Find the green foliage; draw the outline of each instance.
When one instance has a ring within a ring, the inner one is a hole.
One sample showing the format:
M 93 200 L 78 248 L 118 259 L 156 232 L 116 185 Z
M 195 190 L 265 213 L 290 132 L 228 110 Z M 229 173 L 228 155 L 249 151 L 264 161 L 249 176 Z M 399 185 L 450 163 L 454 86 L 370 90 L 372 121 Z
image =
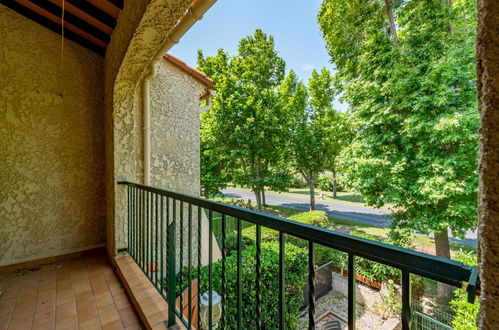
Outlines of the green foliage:
M 274 190 L 282 190 L 289 186 L 291 177 L 285 166 L 280 166 L 285 156 L 281 148 L 275 146 L 285 145 L 288 135 L 287 123 L 277 90 L 284 78 L 285 70 L 285 61 L 278 56 L 272 36 L 268 36 L 260 30 L 256 30 L 254 34 L 240 40 L 237 55 L 230 56 L 221 49 L 216 56 L 205 58 L 200 50 L 198 57 L 198 67 L 212 78 L 217 92 L 210 109 L 203 115 L 202 134 L 209 136 L 210 146 L 217 150 L 216 155 L 223 155 L 222 163 L 230 159 L 230 177 L 235 184 L 250 188 L 257 197 L 258 208 L 261 208 L 260 194 L 266 186 Z
M 309 211 L 311 212 L 306 212 L 295 215 L 288 218 L 290 220 L 291 220 L 311 225 L 316 226 L 323 228 L 330 228 L 330 223 L 329 219 L 324 211 Z
M 472 0 L 446 1 L 418 0 L 401 1 L 341 0 L 324 0 L 319 13 L 318 18 L 330 56 L 337 69 L 334 78 L 336 90 L 351 107 L 352 120 L 355 125 L 356 142 L 351 145 L 346 156 L 349 180 L 362 195 L 368 205 L 380 206 L 387 202 L 395 203 L 397 224 L 417 229 L 424 233 L 446 233 L 449 227 L 455 235 L 463 236 L 467 230 L 476 227 L 478 131 L 479 126 L 476 99 L 475 46 L 476 2 Z M 390 31 L 385 3 L 391 4 L 398 36 L 398 44 Z
M 451 307 L 454 314 L 454 318 L 452 324 L 456 330 L 478 329 L 476 321 L 479 310 L 479 304 L 478 299 L 472 304 L 467 301 L 467 293 L 461 289 L 456 289 L 454 292 L 455 297 L 450 302 Z M 470 252 L 460 251 L 455 258 L 456 260 L 468 265 L 477 265 L 477 259 L 476 254 Z
M 344 120 L 344 115 L 337 112 L 332 108 L 334 93 L 331 74 L 327 69 L 323 68 L 320 73 L 314 70 L 308 84 L 308 91 L 303 83 L 299 81 L 295 73 L 291 71 L 284 81 L 279 91 L 282 102 L 287 111 L 290 131 L 289 148 L 291 159 L 291 165 L 296 172 L 301 174 L 309 186 L 312 194 L 317 180 L 320 173 L 335 166 L 335 161 L 345 142 L 344 136 L 346 127 Z M 312 210 L 316 207 L 312 198 L 310 204 Z
M 374 310 L 381 314 L 383 319 L 386 319 L 394 315 L 399 313 L 401 309 L 401 302 L 399 296 L 399 291 L 395 286 L 393 281 L 389 279 L 388 284 L 388 294 L 382 297 L 382 300 L 378 303 L 373 304 Z
M 322 190 L 332 192 L 334 188 L 333 181 L 334 183 L 334 177 L 333 175 L 328 173 L 324 173 L 324 174 L 319 175 L 317 182 L 317 187 Z M 339 185 L 338 183 L 338 178 L 337 179 L 336 177 L 337 183 L 336 187 L 337 191 L 342 191 L 344 188 L 341 183 L 341 180 Z
M 279 286 L 279 244 L 275 242 L 263 242 L 261 246 L 261 269 L 262 273 L 261 282 L 261 287 L 263 327 L 267 329 L 278 329 L 279 315 L 279 296 L 278 292 Z M 307 251 L 287 243 L 285 258 L 286 269 L 285 276 L 285 310 L 286 326 L 293 330 L 297 324 L 301 306 L 303 302 L 303 289 L 307 272 Z M 255 315 L 256 307 L 256 278 L 255 274 L 256 264 L 256 249 L 254 245 L 246 245 L 242 252 L 242 297 L 243 315 Z M 225 313 L 225 318 L 224 329 L 237 329 L 237 253 L 232 252 L 225 258 L 225 276 L 226 280 Z M 222 266 L 220 261 L 212 265 L 213 290 L 220 294 L 222 293 Z M 201 271 L 201 293 L 208 291 L 208 268 L 204 267 Z M 256 317 L 243 317 L 243 329 L 256 329 Z M 189 285 L 186 279 L 187 270 L 183 269 L 184 289 Z M 198 277 L 195 269 L 193 277 Z

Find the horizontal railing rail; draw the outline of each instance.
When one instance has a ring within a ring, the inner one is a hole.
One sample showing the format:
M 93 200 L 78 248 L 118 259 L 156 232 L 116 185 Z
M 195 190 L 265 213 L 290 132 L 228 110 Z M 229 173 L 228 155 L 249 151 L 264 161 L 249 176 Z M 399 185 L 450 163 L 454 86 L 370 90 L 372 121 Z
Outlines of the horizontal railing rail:
M 256 226 L 256 283 L 257 307 L 255 311 L 257 327 L 261 327 L 262 312 L 259 305 L 261 301 L 260 264 L 261 228 L 268 228 L 278 232 L 279 252 L 279 296 L 279 328 L 285 328 L 284 306 L 285 296 L 284 280 L 285 266 L 285 236 L 292 236 L 309 242 L 309 328 L 314 328 L 314 245 L 319 244 L 348 254 L 348 321 L 350 330 L 355 328 L 355 257 L 361 257 L 402 270 L 402 328 L 409 329 L 411 321 L 410 273 L 460 288 L 464 282 L 468 282 L 468 291 L 470 299 L 474 298 L 476 279 L 476 267 L 467 266 L 459 262 L 414 251 L 270 215 L 155 187 L 124 181 L 118 183 L 127 186 L 128 210 L 128 251 L 169 303 L 169 324 L 174 325 L 176 315 L 187 328 L 199 328 L 201 315 L 200 307 L 201 299 L 201 240 L 202 214 L 207 210 L 209 241 L 208 239 L 209 328 L 212 323 L 212 278 L 213 248 L 214 244 L 211 234 L 213 230 L 213 213 L 219 213 L 222 226 L 221 248 L 222 290 L 225 291 L 226 223 L 226 218 L 231 217 L 237 220 L 237 307 L 237 328 L 241 329 L 242 308 L 241 277 L 242 231 L 241 222 L 245 221 Z M 181 270 L 186 263 L 184 257 L 187 248 L 188 284 L 197 279 L 197 288 L 189 284 L 185 297 Z M 224 292 L 222 292 L 222 326 L 224 321 Z M 193 305 L 192 298 L 192 290 L 197 290 L 197 300 Z M 197 264 L 197 278 L 193 278 L 192 265 Z M 187 301 L 187 313 L 184 312 L 184 296 Z M 164 285 L 164 272 L 169 282 Z M 197 261 L 192 259 L 194 251 L 197 255 Z M 193 219 L 193 213 L 197 213 L 197 219 Z M 193 324 L 194 312 L 197 319 Z M 182 283 L 178 292 L 178 282 Z M 166 246 L 166 256 L 163 250 Z

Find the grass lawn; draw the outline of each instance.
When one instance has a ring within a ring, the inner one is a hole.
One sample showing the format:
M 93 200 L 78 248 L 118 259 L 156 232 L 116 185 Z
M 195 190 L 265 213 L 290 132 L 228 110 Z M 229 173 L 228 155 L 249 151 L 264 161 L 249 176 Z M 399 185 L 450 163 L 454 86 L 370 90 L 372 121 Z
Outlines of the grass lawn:
M 333 225 L 337 230 L 350 232 L 353 231 L 370 235 L 382 238 L 387 238 L 390 228 L 378 227 L 358 222 L 328 217 Z M 422 235 L 415 235 L 413 242 L 413 244 L 418 251 L 422 251 L 427 253 L 434 254 L 435 243 L 433 238 Z M 263 211 L 266 213 L 285 218 L 305 212 L 302 211 L 288 208 L 285 207 L 266 205 Z M 456 243 L 451 243 L 451 255 L 453 256 L 460 250 L 476 252 L 476 248 Z M 231 199 L 223 197 L 217 197 L 212 199 L 221 202 L 230 202 Z
M 364 202 L 361 196 L 357 192 L 339 191 L 337 193 L 337 197 L 335 200 L 332 196 L 332 192 L 315 189 L 316 203 L 323 201 L 339 203 L 344 204 L 357 206 L 368 207 Z M 288 192 L 284 192 L 266 191 L 268 193 L 275 194 L 279 194 L 285 196 L 296 197 L 300 197 L 308 200 L 310 195 L 309 188 L 291 188 Z M 234 186 L 229 188 L 246 191 L 251 191 L 250 189 L 238 186 Z M 392 205 L 388 204 L 380 208 L 384 210 L 391 210 Z M 320 198 L 321 194 L 325 197 L 322 199 Z

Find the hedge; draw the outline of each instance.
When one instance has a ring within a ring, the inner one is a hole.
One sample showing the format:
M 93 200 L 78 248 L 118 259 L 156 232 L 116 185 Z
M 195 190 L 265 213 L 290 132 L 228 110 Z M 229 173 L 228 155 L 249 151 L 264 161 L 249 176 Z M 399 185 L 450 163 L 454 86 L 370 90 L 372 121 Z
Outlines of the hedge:
M 261 247 L 261 304 L 263 328 L 270 329 L 275 329 L 279 327 L 279 297 L 278 293 L 279 285 L 279 242 L 262 242 Z M 286 242 L 285 267 L 285 316 L 287 328 L 296 328 L 303 300 L 303 286 L 305 282 L 307 271 L 307 251 Z M 246 245 L 242 252 L 242 276 L 241 280 L 242 288 L 243 328 L 250 329 L 256 328 L 256 249 L 254 245 L 248 245 L 246 240 Z M 226 270 L 225 275 L 226 280 L 225 303 L 225 318 L 224 329 L 237 329 L 237 253 L 230 251 L 229 255 L 225 259 Z M 222 294 L 222 267 L 221 262 L 212 264 L 212 282 L 213 288 L 217 293 Z M 201 295 L 208 290 L 208 266 L 201 269 Z M 186 268 L 183 272 L 184 283 L 183 287 L 184 291 L 188 286 Z M 197 278 L 197 269 L 193 269 L 193 278 Z M 180 294 L 180 287 L 177 292 Z

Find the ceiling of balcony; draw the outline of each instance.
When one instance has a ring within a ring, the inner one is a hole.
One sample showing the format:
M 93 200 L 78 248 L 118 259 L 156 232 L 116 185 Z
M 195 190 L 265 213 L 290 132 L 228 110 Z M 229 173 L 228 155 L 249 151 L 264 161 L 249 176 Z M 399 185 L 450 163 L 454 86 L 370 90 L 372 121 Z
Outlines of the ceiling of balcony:
M 123 0 L 0 0 L 1 3 L 24 16 L 48 28 L 57 33 L 62 34 L 62 9 L 64 6 L 64 34 L 65 38 L 69 39 L 102 55 L 104 54 L 119 15 L 123 5 Z

